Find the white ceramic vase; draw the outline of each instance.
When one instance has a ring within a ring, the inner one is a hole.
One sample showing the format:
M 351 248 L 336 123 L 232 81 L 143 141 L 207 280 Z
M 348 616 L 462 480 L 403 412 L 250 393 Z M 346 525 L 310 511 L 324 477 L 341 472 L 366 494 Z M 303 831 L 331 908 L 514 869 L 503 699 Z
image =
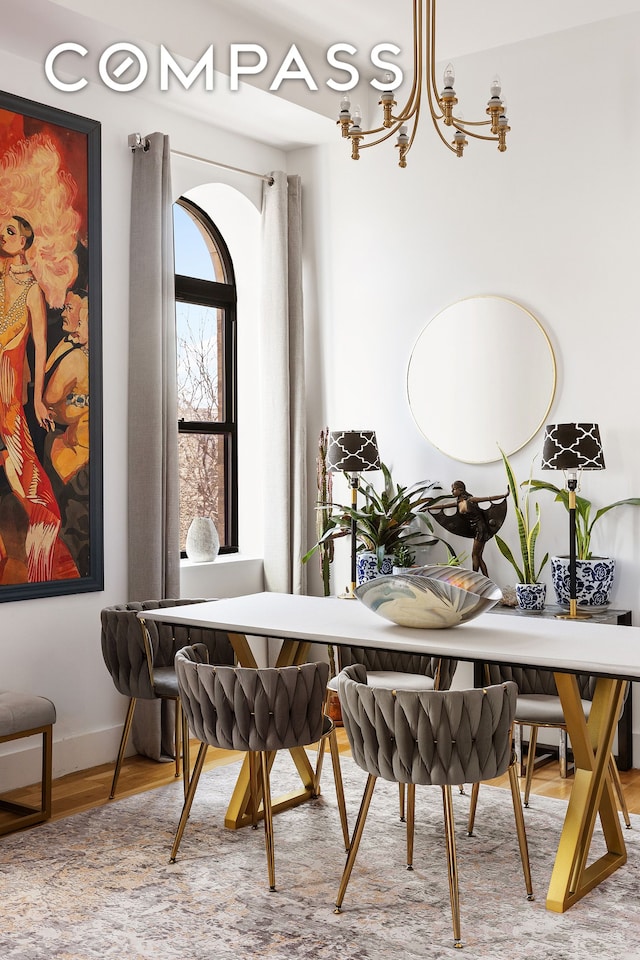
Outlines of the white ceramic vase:
M 209 517 L 197 517 L 192 520 L 187 533 L 185 548 L 187 557 L 194 562 L 203 562 L 215 560 L 220 546 L 218 533 L 213 520 Z

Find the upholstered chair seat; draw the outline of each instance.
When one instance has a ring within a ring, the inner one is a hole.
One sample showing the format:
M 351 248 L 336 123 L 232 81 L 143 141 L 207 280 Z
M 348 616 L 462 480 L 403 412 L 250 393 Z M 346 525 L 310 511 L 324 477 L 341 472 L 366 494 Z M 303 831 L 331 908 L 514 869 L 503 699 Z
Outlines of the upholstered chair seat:
M 137 700 L 166 700 L 175 703 L 175 729 L 174 733 L 176 776 L 180 775 L 180 746 L 182 742 L 184 788 L 186 793 L 189 776 L 188 737 L 180 706 L 178 683 L 175 672 L 174 659 L 177 650 L 191 642 L 205 643 L 211 662 L 232 665 L 235 659 L 233 649 L 226 633 L 213 630 L 165 623 L 154 620 L 140 621 L 138 614 L 164 607 L 203 602 L 201 599 L 170 599 L 123 603 L 104 608 L 101 612 L 101 644 L 104 661 L 118 691 L 130 699 L 121 738 L 110 794 L 110 798 L 114 797 L 133 720 Z
M 275 890 L 275 867 L 273 821 L 270 784 L 270 768 L 275 751 L 311 745 L 331 734 L 334 726 L 322 711 L 329 668 L 328 663 L 306 663 L 296 666 L 261 668 L 214 666 L 207 663 L 207 652 L 202 644 L 185 647 L 176 653 L 175 664 L 183 707 L 191 732 L 201 743 L 173 844 L 170 860 L 175 860 L 190 811 L 209 745 L 225 750 L 245 751 L 249 757 L 252 817 L 256 827 L 261 799 L 270 890 Z M 335 782 L 344 833 L 346 829 L 346 812 L 341 780 Z
M 417 690 L 449 689 L 451 685 L 458 661 L 453 659 L 433 657 L 425 655 L 383 650 L 359 646 L 339 646 L 338 651 L 338 660 L 340 669 L 355 664 L 362 664 L 367 672 L 367 682 L 369 686 L 390 690 L 406 689 Z M 399 784 L 399 812 L 401 821 L 405 819 L 405 809 L 406 801 L 404 784 Z M 334 692 L 339 694 L 337 675 L 328 680 L 327 693 Z M 322 755 L 318 757 L 321 764 Z
M 461 933 L 452 794 L 451 785 L 493 779 L 508 771 L 527 896 L 533 898 L 523 813 L 511 739 L 511 729 L 516 707 L 517 687 L 513 682 L 472 690 L 388 690 L 369 686 L 367 672 L 361 664 L 344 668 L 337 678 L 344 723 L 354 760 L 368 775 L 336 901 L 336 912 L 340 912 L 359 847 L 375 784 L 379 778 L 408 785 L 407 864 L 412 865 L 416 785 L 439 785 L 442 789 L 452 919 L 455 944 L 461 946 Z
M 486 683 L 499 683 L 507 680 L 516 682 L 519 691 L 516 709 L 514 735 L 516 752 L 522 771 L 522 727 L 529 727 L 529 745 L 527 755 L 524 791 L 524 806 L 529 807 L 532 780 L 534 771 L 539 727 L 556 728 L 559 732 L 559 765 L 561 778 L 567 777 L 567 729 L 563 710 L 552 671 L 540 669 L 515 667 L 502 664 L 486 664 L 484 668 Z M 576 676 L 585 718 L 589 718 L 596 680 L 593 676 L 582 674 Z M 611 754 L 609 762 L 610 773 L 626 826 L 630 829 L 631 823 L 615 757 Z M 627 684 L 625 699 L 629 688 Z

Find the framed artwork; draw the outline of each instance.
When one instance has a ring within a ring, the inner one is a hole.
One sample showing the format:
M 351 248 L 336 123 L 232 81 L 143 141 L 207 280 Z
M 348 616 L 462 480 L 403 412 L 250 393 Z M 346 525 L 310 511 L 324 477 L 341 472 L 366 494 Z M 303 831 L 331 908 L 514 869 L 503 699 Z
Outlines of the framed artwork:
M 100 123 L 0 91 L 0 602 L 101 590 L 103 586 L 101 312 Z

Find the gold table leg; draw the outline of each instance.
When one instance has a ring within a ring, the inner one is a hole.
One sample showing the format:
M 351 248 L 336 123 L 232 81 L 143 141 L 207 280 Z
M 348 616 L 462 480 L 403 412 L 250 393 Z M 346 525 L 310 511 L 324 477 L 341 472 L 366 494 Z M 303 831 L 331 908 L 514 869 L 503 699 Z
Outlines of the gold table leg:
M 253 808 L 251 801 L 251 782 L 248 755 L 243 762 L 225 817 L 225 826 L 229 829 L 237 829 L 254 824 Z M 312 798 L 315 794 L 315 775 L 306 751 L 303 747 L 296 747 L 289 750 L 300 777 L 303 787 L 272 799 L 272 811 L 274 815 L 281 811 L 298 805 Z M 297 665 L 306 661 L 310 643 L 293 640 L 284 640 L 276 662 L 277 666 Z M 256 668 L 257 664 L 245 635 L 229 634 L 239 665 Z M 255 800 L 258 819 L 263 818 L 262 799 L 262 789 L 259 785 Z M 275 758 L 275 753 L 271 753 L 268 760 L 270 770 Z
M 576 676 L 556 673 L 555 678 L 574 754 L 575 766 L 574 780 L 546 900 L 547 909 L 554 912 L 564 912 L 587 893 L 626 862 L 627 858 L 609 767 L 609 760 L 627 681 L 605 678 L 598 678 L 588 722 L 584 718 Z M 601 821 L 607 852 L 587 866 L 587 860 L 598 813 Z

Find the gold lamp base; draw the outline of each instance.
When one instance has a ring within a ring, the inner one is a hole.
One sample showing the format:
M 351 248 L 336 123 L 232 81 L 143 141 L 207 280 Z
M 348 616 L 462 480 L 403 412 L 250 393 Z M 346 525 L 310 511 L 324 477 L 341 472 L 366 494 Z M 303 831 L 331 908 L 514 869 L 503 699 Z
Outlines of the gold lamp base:
M 554 616 L 558 619 L 577 620 L 584 620 L 592 618 L 592 614 L 578 609 L 576 599 L 570 599 L 569 604 L 569 611 L 565 613 L 559 613 Z
M 357 599 L 355 592 L 356 583 L 352 583 L 346 588 L 344 592 L 337 596 L 340 599 L 350 599 L 352 600 Z

